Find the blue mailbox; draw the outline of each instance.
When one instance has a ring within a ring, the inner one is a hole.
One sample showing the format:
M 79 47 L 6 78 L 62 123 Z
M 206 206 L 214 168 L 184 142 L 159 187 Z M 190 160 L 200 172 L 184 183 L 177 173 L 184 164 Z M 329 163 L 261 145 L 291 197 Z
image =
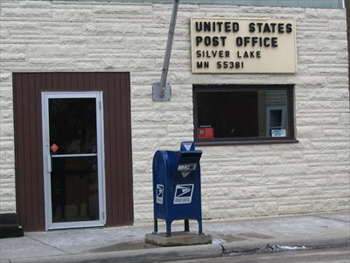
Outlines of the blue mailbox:
M 154 233 L 158 233 L 158 219 L 163 219 L 166 223 L 166 236 L 171 236 L 171 225 L 174 220 L 184 219 L 184 225 L 185 231 L 189 232 L 189 219 L 197 219 L 199 229 L 198 233 L 202 234 L 201 196 L 200 159 L 203 151 L 195 150 L 194 142 L 181 142 L 180 151 L 157 151 L 154 156 L 153 163 L 153 174 L 154 218 Z

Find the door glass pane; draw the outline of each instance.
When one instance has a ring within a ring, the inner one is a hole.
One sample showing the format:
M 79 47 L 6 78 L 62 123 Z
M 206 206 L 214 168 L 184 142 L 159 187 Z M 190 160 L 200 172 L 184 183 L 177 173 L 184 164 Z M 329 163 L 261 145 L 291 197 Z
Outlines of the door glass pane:
M 96 107 L 95 98 L 70 98 L 68 99 L 49 99 L 49 105 L 50 147 L 54 146 L 52 153 L 59 154 L 97 153 L 96 126 Z
M 55 223 L 85 221 L 92 221 L 99 220 L 100 211 L 99 200 L 97 150 L 96 98 L 51 98 L 49 101 L 49 120 L 51 163 L 51 190 L 52 222 Z
M 99 220 L 98 185 L 97 162 L 97 157 L 57 157 L 52 159 L 51 187 L 52 199 L 52 216 L 53 222 L 67 222 L 78 221 Z

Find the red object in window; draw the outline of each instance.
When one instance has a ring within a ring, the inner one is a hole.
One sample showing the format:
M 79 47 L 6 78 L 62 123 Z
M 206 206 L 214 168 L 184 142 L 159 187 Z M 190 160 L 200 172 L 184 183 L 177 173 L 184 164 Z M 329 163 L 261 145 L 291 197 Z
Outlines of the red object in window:
M 210 127 L 209 128 L 205 127 L 207 128 L 198 128 L 197 131 L 197 135 L 198 139 L 213 139 L 214 137 L 214 128 Z

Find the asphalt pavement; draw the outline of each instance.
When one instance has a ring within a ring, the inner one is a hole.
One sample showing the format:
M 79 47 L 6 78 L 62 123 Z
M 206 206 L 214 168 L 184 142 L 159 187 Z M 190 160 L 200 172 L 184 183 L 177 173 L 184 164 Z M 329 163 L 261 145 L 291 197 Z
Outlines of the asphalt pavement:
M 24 237 L 0 239 L 0 263 L 19 263 L 82 262 L 159 262 L 164 261 L 214 257 L 219 257 L 225 254 L 230 254 L 260 251 L 259 252 L 319 248 L 350 246 L 350 211 L 338 211 L 333 213 L 312 214 L 296 216 L 259 218 L 239 220 L 221 221 L 203 220 L 203 232 L 212 237 L 212 244 L 200 245 L 165 247 L 160 247 L 145 243 L 145 235 L 151 233 L 153 229 L 153 224 L 138 225 L 125 227 L 60 230 L 42 232 L 25 232 Z M 173 231 L 183 231 L 183 224 L 181 220 L 173 222 Z M 190 231 L 195 234 L 198 227 L 197 221 L 190 221 Z M 164 225 L 160 224 L 159 231 L 165 231 Z

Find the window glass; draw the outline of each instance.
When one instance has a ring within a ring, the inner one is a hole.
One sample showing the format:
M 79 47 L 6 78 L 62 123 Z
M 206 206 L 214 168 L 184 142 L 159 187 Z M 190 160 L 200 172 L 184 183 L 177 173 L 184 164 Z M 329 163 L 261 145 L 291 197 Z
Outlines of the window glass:
M 57 144 L 59 147 L 57 154 L 97 153 L 96 124 L 96 105 L 95 98 L 66 98 L 64 99 L 50 99 L 49 102 L 50 136 L 50 145 Z
M 208 85 L 194 85 L 194 107 L 195 137 L 197 141 L 216 141 L 261 140 L 294 139 L 294 134 L 292 124 L 292 105 L 293 101 L 292 94 L 293 87 L 289 85 L 285 86 L 264 86 Z

